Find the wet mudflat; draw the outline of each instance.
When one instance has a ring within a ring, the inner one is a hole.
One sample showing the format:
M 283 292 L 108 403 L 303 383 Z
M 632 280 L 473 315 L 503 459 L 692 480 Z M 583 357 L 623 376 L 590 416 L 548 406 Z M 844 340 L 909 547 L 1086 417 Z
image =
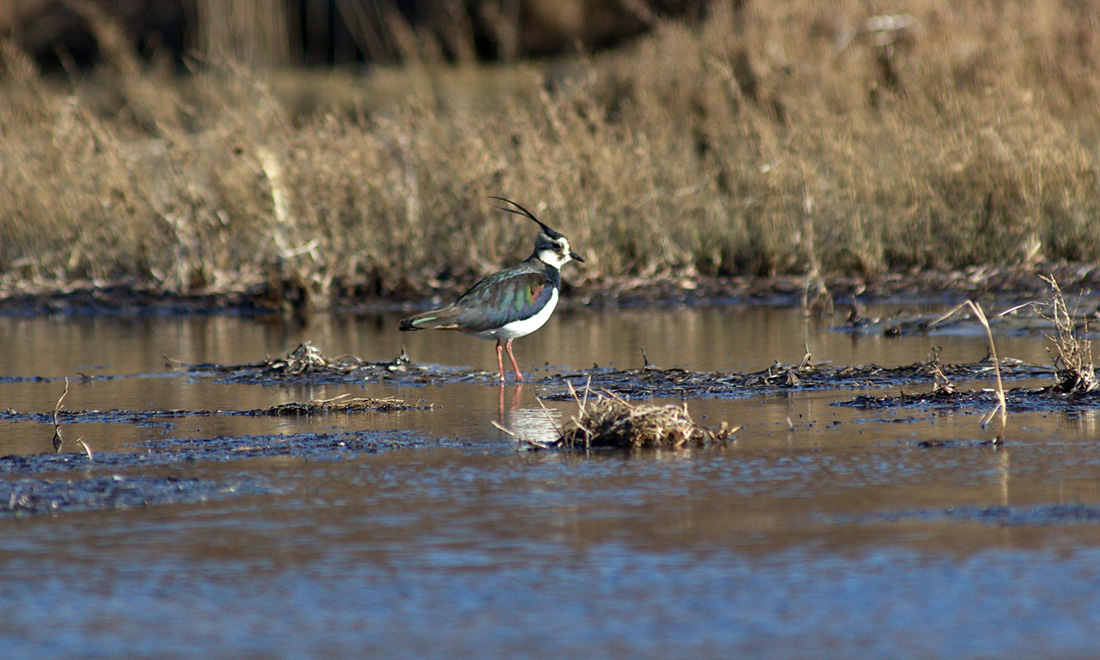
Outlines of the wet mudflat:
M 306 327 L 243 317 L 0 317 L 0 606 L 0 641 L 16 657 L 349 657 L 646 657 L 744 655 L 767 657 L 966 657 L 1091 656 L 1100 650 L 1100 416 L 1089 397 L 1041 397 L 1053 377 L 1041 329 L 999 328 L 998 352 L 1017 361 L 1004 366 L 1010 406 L 1008 442 L 998 448 L 978 422 L 993 404 L 984 333 L 958 326 L 930 333 L 832 329 L 843 320 L 806 320 L 798 310 L 750 307 L 599 311 L 566 311 L 515 347 L 529 384 L 497 386 L 492 344 L 444 333 L 399 335 L 395 314 L 319 317 Z M 577 410 L 566 383 L 581 387 L 590 386 L 687 406 L 696 422 L 742 426 L 727 445 L 687 451 L 597 452 L 532 451 L 509 433 L 544 441 Z M 306 340 L 334 367 L 270 373 Z M 963 398 L 933 394 L 932 349 Z M 68 378 L 68 392 L 56 417 L 64 445 L 54 454 L 54 410 Z M 341 411 L 339 401 L 374 403 Z

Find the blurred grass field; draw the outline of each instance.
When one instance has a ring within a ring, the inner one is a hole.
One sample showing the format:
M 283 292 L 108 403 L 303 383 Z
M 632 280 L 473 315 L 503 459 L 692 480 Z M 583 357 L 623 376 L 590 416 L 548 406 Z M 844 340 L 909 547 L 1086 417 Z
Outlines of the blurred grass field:
M 716 2 L 701 22 L 662 21 L 649 34 L 611 51 L 511 64 L 411 64 L 358 74 L 313 70 L 256 71 L 231 62 L 203 60 L 182 77 L 137 58 L 105 18 L 95 28 L 104 60 L 96 70 L 64 78 L 44 76 L 10 40 L 0 45 L 0 291 L 15 292 L 123 282 L 173 295 L 238 291 L 283 298 L 293 289 L 317 306 L 368 296 L 414 297 L 437 287 L 457 289 L 531 251 L 532 226 L 489 207 L 490 194 L 515 199 L 568 237 L 587 262 L 570 267 L 565 279 L 584 286 L 628 278 L 802 274 L 870 277 L 896 271 L 1100 259 L 1100 4 L 1072 1 L 907 3 L 905 15 L 891 15 L 889 2 L 794 0 L 788 3 Z

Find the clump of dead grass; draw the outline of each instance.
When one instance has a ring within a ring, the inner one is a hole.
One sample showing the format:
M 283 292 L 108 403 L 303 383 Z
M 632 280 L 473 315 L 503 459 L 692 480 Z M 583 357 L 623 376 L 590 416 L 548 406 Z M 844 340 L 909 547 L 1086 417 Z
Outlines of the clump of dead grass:
M 1060 287 L 1053 276 L 1043 276 L 1042 279 L 1048 283 L 1052 290 L 1052 296 L 1046 306 L 1049 312 L 1040 311 L 1041 315 L 1054 325 L 1054 332 L 1045 336 L 1054 344 L 1047 349 L 1053 360 L 1056 376 L 1055 391 L 1070 394 L 1081 392 L 1090 392 L 1100 387 L 1093 362 L 1091 341 L 1084 336 L 1088 329 L 1087 320 L 1080 322 L 1069 311 Z
M 335 358 L 326 357 L 311 341 L 305 341 L 285 357 L 267 360 L 262 367 L 265 374 L 283 377 L 295 377 L 313 374 L 327 374 L 346 373 L 362 367 L 365 363 L 360 359 L 353 356 L 343 356 Z
M 692 420 L 685 403 L 680 406 L 630 402 L 612 393 L 605 392 L 588 402 L 587 390 L 585 400 L 580 402 L 580 412 L 570 420 L 561 431 L 561 436 L 554 446 L 567 449 L 681 449 L 726 444 L 737 429 L 723 422 L 717 430 L 701 427 Z
M 317 399 L 304 402 L 291 402 L 275 406 L 262 410 L 260 414 L 276 416 L 295 416 L 340 413 L 348 414 L 363 412 L 386 412 L 408 410 L 410 406 L 406 404 L 404 400 L 393 397 L 351 397 L 348 393 L 329 399 Z

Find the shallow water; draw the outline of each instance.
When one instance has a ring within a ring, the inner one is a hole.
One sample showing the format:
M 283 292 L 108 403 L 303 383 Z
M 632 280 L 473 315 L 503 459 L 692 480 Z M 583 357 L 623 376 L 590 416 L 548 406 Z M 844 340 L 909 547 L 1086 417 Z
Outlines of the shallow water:
M 351 354 L 374 362 L 395 358 L 404 346 L 414 361 L 495 371 L 493 344 L 446 333 L 397 333 L 396 314 L 318 317 L 305 327 L 239 316 L 0 318 L 0 407 L 22 413 L 51 413 L 68 377 L 67 411 L 244 410 L 343 394 L 398 397 L 424 408 L 396 412 L 292 418 L 218 415 L 166 416 L 136 424 L 111 417 L 61 426 L 71 461 L 0 473 L 0 499 L 71 486 L 110 495 L 48 514 L 0 516 L 0 646 L 9 657 L 611 657 L 1094 657 L 1100 649 L 1100 427 L 1091 411 L 1013 413 L 1006 447 L 984 445 L 994 432 L 978 425 L 983 410 L 950 412 L 927 408 L 869 410 L 831 404 L 882 389 L 768 391 L 688 401 L 696 421 L 744 426 L 724 449 L 589 456 L 527 450 L 493 421 L 528 439 L 546 439 L 577 406 L 535 397 L 560 387 L 556 372 L 599 365 L 628 368 L 650 363 L 702 371 L 752 371 L 801 360 L 808 346 L 817 362 L 895 366 L 925 360 L 934 345 L 946 362 L 974 362 L 986 355 L 985 337 L 976 331 L 892 338 L 830 331 L 833 321 L 805 320 L 798 311 L 753 306 L 619 311 L 562 310 L 542 331 L 516 342 L 517 357 L 532 383 L 499 387 L 489 377 L 414 387 L 370 383 L 243 385 L 197 376 L 179 364 L 243 363 L 286 354 L 308 338 L 328 356 Z M 2 424 L 0 454 L 34 459 L 51 450 L 52 424 L 23 416 Z M 1049 361 L 1040 334 L 998 335 L 1000 353 L 1034 363 Z M 77 437 L 95 452 L 87 462 Z

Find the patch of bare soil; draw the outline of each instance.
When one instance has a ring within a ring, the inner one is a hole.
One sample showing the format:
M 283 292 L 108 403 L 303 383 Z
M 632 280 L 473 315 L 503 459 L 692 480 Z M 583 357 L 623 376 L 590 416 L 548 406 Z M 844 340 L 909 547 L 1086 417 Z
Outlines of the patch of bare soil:
M 997 404 L 997 393 L 991 389 L 979 389 L 947 391 L 941 389 L 927 392 L 877 396 L 869 395 L 858 395 L 848 401 L 838 402 L 833 404 L 868 409 L 878 409 L 924 407 L 951 410 L 979 410 Z M 1100 408 L 1100 390 L 1066 392 L 1057 384 L 1046 387 L 1023 387 L 1004 390 L 1008 412 L 1028 412 L 1056 410 L 1070 412 Z
M 460 382 L 478 378 L 483 372 L 445 368 L 440 366 L 413 363 L 404 353 L 390 361 L 370 362 L 354 356 L 327 357 L 307 340 L 285 357 L 267 359 L 261 362 L 226 365 L 185 365 L 190 376 L 197 378 L 211 378 L 222 381 L 244 384 L 280 384 L 290 382 L 348 383 L 365 382 L 390 382 L 403 385 L 421 385 L 439 382 Z
M 681 398 L 707 396 L 746 396 L 768 390 L 805 389 L 847 389 L 933 383 L 937 377 L 976 380 L 994 377 L 992 360 L 971 364 L 944 364 L 934 357 L 928 361 L 898 367 L 817 365 L 808 354 L 800 364 L 777 363 L 766 369 L 753 373 L 723 372 L 705 373 L 676 368 L 664 369 L 648 364 L 640 368 L 621 370 L 601 368 L 556 373 L 533 382 L 559 387 L 543 395 L 553 401 L 573 399 L 568 384 L 579 390 L 590 384 L 592 390 L 629 398 Z M 442 385 L 472 382 L 499 384 L 495 372 L 412 362 L 405 354 L 389 361 L 369 362 L 353 356 L 326 357 L 307 341 L 284 358 L 270 358 L 262 362 L 227 365 L 186 365 L 190 377 L 260 385 L 302 382 L 341 383 L 378 382 L 404 386 L 429 384 Z M 1052 376 L 1052 368 L 1025 364 L 1018 360 L 1001 359 L 1001 367 L 1004 378 L 1028 378 Z M 238 414 L 260 414 L 265 411 L 245 411 Z M 289 409 L 302 409 L 297 403 Z
M 817 365 L 808 354 L 800 364 L 776 363 L 767 369 L 749 373 L 727 372 L 702 373 L 678 368 L 662 369 L 649 364 L 639 368 L 622 370 L 599 368 L 553 374 L 534 381 L 550 388 L 540 396 L 548 400 L 573 400 L 585 388 L 622 401 L 656 398 L 743 397 L 789 390 L 845 390 L 901 387 L 902 394 L 877 396 L 862 394 L 839 404 L 873 408 L 931 406 L 961 410 L 987 405 L 997 399 L 993 389 L 960 387 L 961 383 L 992 382 L 997 373 L 991 357 L 972 364 L 943 363 L 935 353 L 927 361 L 894 367 L 873 365 Z M 481 382 L 496 385 L 495 374 L 484 371 L 412 363 L 404 354 L 392 361 L 371 363 L 351 356 L 328 358 L 307 342 L 285 357 L 238 365 L 200 365 L 188 367 L 189 375 L 262 385 L 295 382 L 382 382 L 403 385 Z M 1010 410 L 1083 408 L 1100 403 L 1100 391 L 1069 390 L 1055 367 L 1027 364 L 1012 358 L 1000 359 L 1001 377 L 1006 380 L 1050 379 L 1048 387 L 1020 387 L 1005 392 Z M 222 411 L 125 411 L 78 413 L 63 412 L 62 420 L 78 421 L 73 415 L 84 415 L 109 417 L 124 421 L 138 415 L 154 417 L 211 414 L 274 415 L 400 410 L 409 408 L 401 400 L 387 399 L 344 399 L 286 404 L 267 409 L 230 412 Z M 0 419 L 10 418 L 10 414 L 0 413 Z
M 544 400 L 575 400 L 577 391 L 587 389 L 623 401 L 657 398 L 740 397 L 792 390 L 842 390 L 902 388 L 901 394 L 881 395 L 862 394 L 836 404 L 867 408 L 924 407 L 958 410 L 981 408 L 997 403 L 997 395 L 991 384 L 997 376 L 993 358 L 969 364 L 943 363 L 935 353 L 927 361 L 899 366 L 814 364 L 809 354 L 798 364 L 778 363 L 758 372 L 697 372 L 679 368 L 663 369 L 647 364 L 640 368 L 620 370 L 606 368 L 561 372 L 533 381 L 549 388 L 540 395 Z M 189 367 L 190 375 L 263 385 L 298 381 L 321 382 L 386 382 L 397 385 L 474 383 L 498 384 L 495 374 L 485 371 L 413 363 L 404 355 L 392 361 L 372 363 L 348 356 L 329 360 L 307 342 L 284 358 L 242 365 L 202 365 Z M 1051 383 L 1043 387 L 1019 387 L 1005 391 L 1008 410 L 1074 410 L 1100 406 L 1100 391 L 1075 388 L 1063 369 L 1030 364 L 1011 358 L 1000 358 L 1000 375 L 1005 381 L 1046 379 Z M 311 414 L 365 410 L 385 411 L 406 409 L 404 402 L 392 399 L 342 399 L 288 404 L 268 409 L 233 412 L 185 411 L 159 411 L 155 416 L 210 414 Z M 142 413 L 113 411 L 121 419 Z M 966 383 L 987 383 L 968 388 Z
M 801 275 L 772 276 L 604 277 L 578 287 L 565 282 L 564 306 L 588 306 L 652 304 L 769 304 L 808 307 L 812 311 L 839 310 L 875 302 L 940 302 L 992 297 L 1009 302 L 1042 299 L 1050 290 L 1040 275 L 1054 276 L 1068 294 L 1090 296 L 1100 292 L 1100 268 L 1094 264 L 1065 262 L 1025 265 L 982 265 L 954 271 L 926 269 L 869 276 L 838 275 L 812 278 Z M 154 284 L 130 280 L 112 281 L 87 280 L 71 282 L 0 282 L 0 314 L 25 315 L 52 314 L 175 314 L 207 313 L 284 314 L 310 311 L 281 303 L 287 292 L 270 289 L 279 283 L 261 282 L 235 290 L 198 290 L 188 295 L 170 294 Z M 391 309 L 408 300 L 460 294 L 469 282 L 436 282 L 432 288 L 401 291 L 402 298 L 369 295 L 355 286 L 344 286 L 332 299 L 333 310 Z
M 833 404 L 871 409 L 906 408 L 918 407 L 960 411 L 985 410 L 997 404 L 998 396 L 993 386 L 995 375 L 992 361 L 987 359 L 973 364 L 943 364 L 933 361 L 898 367 L 785 365 L 779 363 L 756 373 L 700 373 L 677 369 L 666 370 L 650 367 L 628 370 L 600 370 L 559 376 L 575 387 L 591 386 L 628 399 L 654 398 L 743 397 L 778 391 L 838 389 L 843 390 L 901 387 L 901 394 L 880 395 L 862 394 Z M 1000 376 L 1005 380 L 1049 378 L 1050 385 L 1039 387 L 1019 387 L 1005 390 L 1007 412 L 1058 410 L 1070 412 L 1100 408 L 1100 390 L 1069 389 L 1053 368 L 1026 364 L 1016 360 L 1002 359 Z M 566 387 L 544 394 L 543 399 L 568 400 L 573 396 Z M 961 383 L 986 383 L 968 389 Z
M 227 416 L 303 416 L 376 412 L 388 412 L 432 408 L 431 404 L 414 406 L 406 404 L 404 400 L 392 397 L 363 397 L 355 398 L 345 395 L 333 399 L 286 403 L 266 408 L 235 410 L 171 409 L 124 410 L 120 409 L 96 410 L 59 410 L 53 413 L 27 413 L 10 409 L 0 410 L 0 421 L 30 421 L 44 424 L 111 423 L 143 424 L 148 426 L 169 425 L 168 419 L 184 417 Z
M 583 387 L 589 378 L 592 387 L 630 398 L 656 397 L 669 398 L 751 396 L 762 392 L 798 389 L 852 389 L 879 388 L 912 385 L 933 389 L 938 378 L 945 377 L 957 380 L 986 380 L 994 377 L 994 367 L 989 360 L 971 364 L 944 364 L 934 361 L 916 363 L 899 367 L 817 365 L 805 359 L 801 364 L 793 365 L 778 363 L 761 371 L 749 373 L 702 373 L 679 369 L 662 369 L 650 366 L 627 370 L 596 369 L 585 372 L 569 373 L 557 375 L 577 387 Z M 1052 368 L 1025 364 L 1017 360 L 1001 360 L 1002 378 L 1052 377 Z M 554 390 L 543 397 L 554 400 L 566 400 L 573 397 L 567 390 Z

